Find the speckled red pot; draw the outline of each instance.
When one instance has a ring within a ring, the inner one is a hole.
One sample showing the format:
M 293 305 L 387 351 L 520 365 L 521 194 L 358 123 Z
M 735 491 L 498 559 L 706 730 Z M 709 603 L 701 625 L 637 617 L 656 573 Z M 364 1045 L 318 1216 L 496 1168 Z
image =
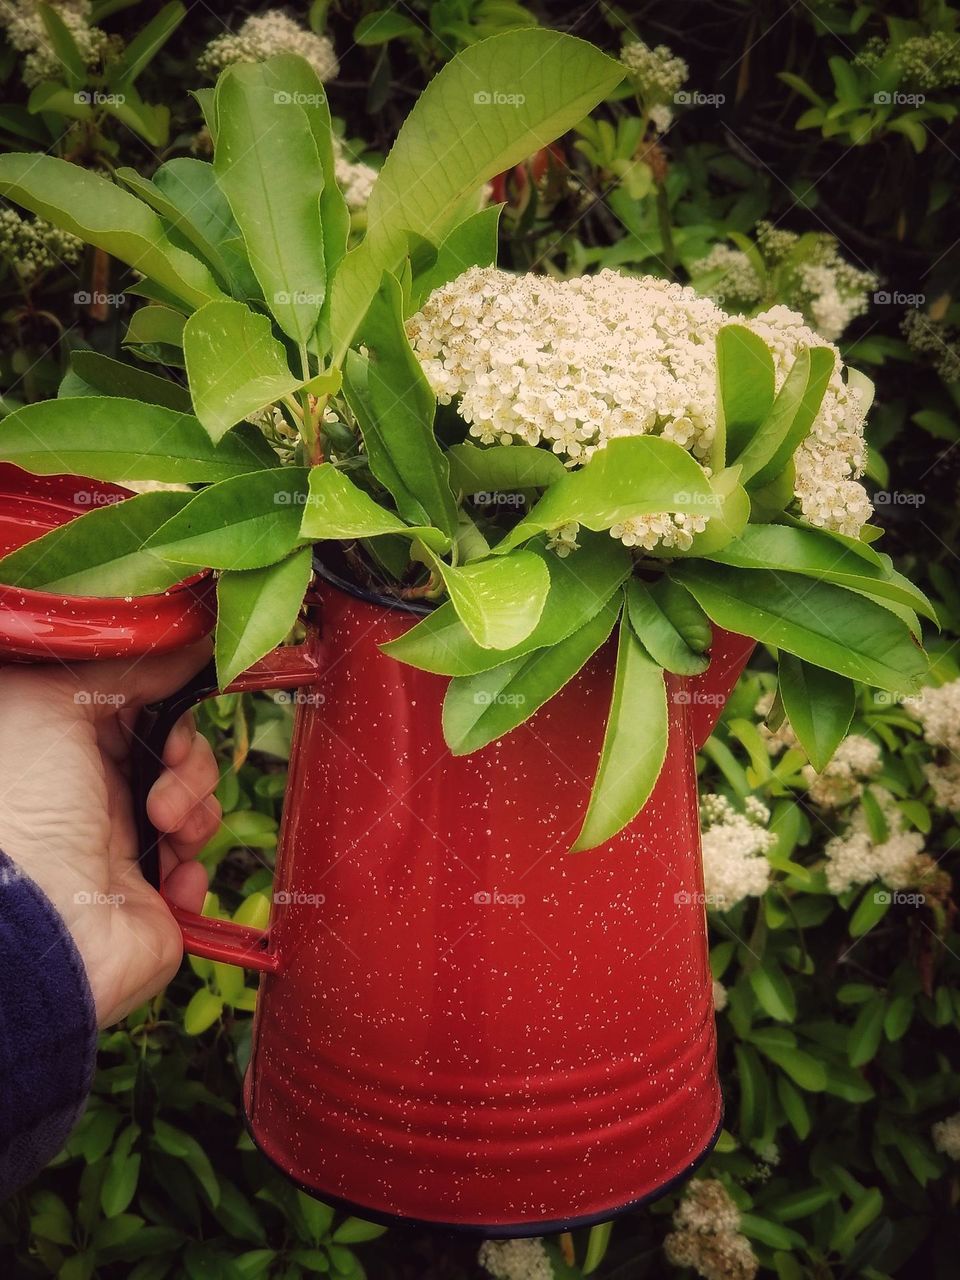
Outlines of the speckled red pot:
M 0 585 L 0 661 L 77 661 L 112 658 L 129 658 L 170 651 L 200 639 L 212 629 L 215 619 L 215 583 L 210 573 L 193 576 L 164 593 L 125 599 L 69 596 Z M 132 497 L 130 491 L 113 484 L 67 475 L 35 476 L 9 464 L 0 464 L 0 555 L 4 555 L 64 523 L 105 504 Z
M 570 856 L 595 771 L 611 689 L 613 646 L 607 645 L 559 695 L 503 740 L 467 757 L 452 758 L 441 738 L 441 707 L 446 680 L 396 663 L 377 647 L 410 626 L 410 616 L 324 583 L 304 647 L 281 652 L 247 677 L 247 687 L 300 683 L 271 922 L 265 935 L 227 923 L 185 921 L 188 950 L 264 969 L 244 1094 L 249 1129 L 262 1152 L 302 1187 L 372 1218 L 400 1218 L 498 1236 L 536 1234 L 603 1219 L 658 1194 L 692 1170 L 710 1149 L 722 1122 L 699 844 L 695 759 L 753 645 L 742 638 L 717 632 L 709 672 L 693 680 L 670 679 L 670 735 L 664 772 L 645 811 L 620 835 L 596 850 Z

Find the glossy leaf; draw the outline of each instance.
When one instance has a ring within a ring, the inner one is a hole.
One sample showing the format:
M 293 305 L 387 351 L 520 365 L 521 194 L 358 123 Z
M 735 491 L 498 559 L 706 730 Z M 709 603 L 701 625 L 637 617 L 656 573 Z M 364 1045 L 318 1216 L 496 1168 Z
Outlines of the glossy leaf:
M 324 183 L 316 143 L 305 112 L 289 92 L 285 97 L 268 82 L 266 74 L 255 63 L 230 66 L 218 81 L 216 105 L 219 128 L 213 168 L 244 239 L 253 271 L 261 285 L 266 303 L 284 332 L 300 344 L 307 344 L 315 331 L 327 283 L 319 202 Z
M 455 567 L 437 560 L 434 567 L 443 579 L 456 613 L 473 640 L 482 648 L 504 651 L 520 644 L 533 632 L 542 614 L 550 584 L 550 576 L 543 560 L 530 551 L 520 551 L 508 557 L 489 559 Z
M 604 535 L 582 535 L 580 551 L 566 558 L 534 548 L 543 559 L 549 573 L 550 586 L 539 622 L 530 634 L 518 645 L 508 650 L 493 650 L 479 646 L 459 619 L 452 604 L 444 603 L 394 641 L 382 646 L 391 657 L 422 669 L 450 676 L 463 676 L 475 674 L 538 649 L 557 644 L 593 617 L 610 598 L 630 573 L 631 561 L 625 547 Z
M 419 309 L 430 293 L 462 274 L 472 266 L 488 266 L 496 264 L 498 245 L 498 231 L 501 206 L 491 205 L 466 218 L 447 234 L 437 248 L 436 257 L 429 267 L 413 278 L 409 308 L 411 312 Z
M 688 588 L 717 626 L 749 636 L 849 678 L 894 691 L 910 691 L 920 686 L 928 665 L 922 650 L 913 641 L 909 629 L 886 609 L 830 583 L 811 580 L 795 574 L 758 570 L 741 570 L 707 562 L 677 564 L 670 573 Z
M 762 488 L 780 475 L 807 434 L 819 410 L 837 359 L 834 349 L 827 347 L 813 347 L 802 350 L 796 357 L 764 422 L 739 455 L 727 459 L 742 467 L 741 480 L 749 487 Z
M 559 457 L 546 449 L 524 444 L 506 446 L 496 445 L 484 447 L 468 442 L 451 447 L 448 452 L 451 468 L 451 480 L 457 489 L 466 494 L 511 492 L 531 488 L 544 488 L 565 476 L 567 471 Z
M 852 681 L 831 671 L 807 663 L 787 652 L 780 652 L 778 669 L 778 689 L 787 718 L 814 768 L 819 772 L 823 771 L 847 733 L 856 707 L 856 689 Z
M 273 336 L 269 320 L 240 302 L 225 300 L 206 304 L 188 319 L 183 332 L 184 355 L 194 408 L 197 416 L 214 441 L 219 441 L 230 428 L 250 415 L 296 390 L 302 381 L 289 370 L 284 346 Z
M 257 569 L 272 564 L 286 556 L 301 542 L 300 521 L 307 494 L 307 472 L 305 468 L 283 467 L 237 477 L 210 486 L 194 496 L 190 503 L 157 531 L 145 545 L 165 558 L 185 565 L 233 570 Z
M 398 516 L 381 506 L 332 464 L 325 463 L 310 470 L 308 500 L 303 515 L 301 533 L 304 538 L 315 540 L 333 540 L 377 537 L 390 534 L 401 534 L 412 539 L 418 539 L 433 550 L 442 552 L 450 548 L 450 539 L 440 530 L 427 526 L 411 526 L 404 523 Z
M 775 396 L 775 380 L 772 354 L 764 341 L 742 324 L 723 325 L 717 335 L 716 346 L 721 438 L 725 440 L 726 456 L 732 459 L 740 454 L 769 415 Z
M 672 588 L 677 595 L 682 592 L 695 608 L 700 609 L 684 590 L 666 578 L 652 587 L 634 577 L 627 586 L 626 597 L 629 621 L 638 639 L 652 658 L 668 671 L 681 675 L 695 675 L 705 671 L 710 659 L 703 651 L 692 648 L 677 628 L 669 615 L 666 597 Z M 709 625 L 705 631 L 709 642 Z
M 496 553 L 508 551 L 536 534 L 575 522 L 594 530 L 604 530 L 627 519 L 656 512 L 669 511 L 705 514 L 716 501 L 707 476 L 687 451 L 672 442 L 656 437 L 636 437 L 614 438 L 583 467 L 568 473 L 551 486 L 530 513 L 497 544 Z
M 312 572 L 312 548 L 304 547 L 277 563 L 258 569 L 222 572 L 218 581 L 218 608 L 215 653 L 219 686 L 223 688 L 282 641 L 296 621 Z
M 79 402 L 69 398 L 44 401 L 22 407 L 0 421 L 0 458 L 37 474 L 72 473 L 108 481 L 147 480 L 171 483 L 211 483 L 276 465 L 277 459 L 258 430 L 234 431 L 215 445 L 197 419 L 189 414 L 127 398 L 89 396 Z
M 82 596 L 117 597 L 152 594 L 164 591 L 186 577 L 183 565 L 169 562 L 141 548 L 154 531 L 180 511 L 194 497 L 192 493 L 163 491 L 145 494 L 91 509 L 88 513 L 56 528 L 0 559 L 0 582 L 32 589 Z
M 347 365 L 346 395 L 360 425 L 372 472 L 392 495 L 402 516 L 412 521 L 434 525 L 452 537 L 457 528 L 458 512 L 449 477 L 449 464 L 433 432 L 436 401 L 404 332 L 400 284 L 389 273 L 384 278 L 358 333 L 369 354 L 365 360 L 355 353 Z
M 186 388 L 168 378 L 164 378 L 120 360 L 116 360 L 89 349 L 76 349 L 71 354 L 71 371 L 65 377 L 58 391 L 58 396 L 117 396 L 163 406 L 181 412 L 192 413 L 192 406 L 189 393 Z
M 605 604 L 591 620 L 551 647 L 540 649 L 475 675 L 451 680 L 444 700 L 443 727 L 445 741 L 454 755 L 463 755 L 479 749 L 514 729 L 532 716 L 536 710 L 557 693 L 583 666 L 610 635 L 619 611 L 619 596 Z
M 12 153 L 0 156 L 0 194 L 137 269 L 192 308 L 223 294 L 210 272 L 198 259 L 173 243 L 157 214 L 141 201 L 104 178 L 61 159 L 34 153 Z
M 663 669 L 651 659 L 635 636 L 625 614 L 621 621 L 613 692 L 599 765 L 582 828 L 573 846 L 573 851 L 585 850 L 605 842 L 626 826 L 645 804 L 657 781 L 666 755 L 668 730 L 668 711 Z

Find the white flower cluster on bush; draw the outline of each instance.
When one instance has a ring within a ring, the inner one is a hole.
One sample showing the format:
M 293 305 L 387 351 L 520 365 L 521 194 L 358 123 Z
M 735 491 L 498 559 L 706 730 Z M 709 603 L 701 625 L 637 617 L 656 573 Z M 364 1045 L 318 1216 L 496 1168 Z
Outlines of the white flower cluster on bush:
M 944 758 L 924 764 L 924 772 L 933 793 L 934 801 L 939 807 L 952 812 L 960 812 L 960 679 L 937 687 L 927 687 L 918 697 L 905 700 L 905 706 L 921 722 L 925 741 L 938 750 L 938 754 Z
M 853 887 L 880 880 L 892 889 L 903 889 L 920 883 L 932 867 L 932 861 L 924 853 L 924 838 L 919 832 L 906 829 L 905 821 L 892 796 L 884 788 L 874 787 L 872 791 L 887 825 L 887 838 L 876 842 L 871 835 L 866 813 L 862 806 L 854 810 L 845 833 L 829 840 L 825 847 L 826 860 L 825 872 L 828 886 L 833 893 L 840 894 Z
M 0 0 L 0 23 L 12 48 L 25 56 L 19 66 L 24 83 L 31 87 L 46 79 L 63 80 L 65 75 L 62 61 L 51 44 L 35 0 Z M 51 0 L 50 7 L 56 12 L 71 35 L 87 68 L 92 67 L 108 56 L 117 56 L 124 46 L 119 36 L 111 36 L 91 24 L 91 0 Z
M 935 1149 L 952 1160 L 960 1161 L 960 1111 L 932 1126 L 931 1133 Z
M 263 61 L 277 54 L 288 53 L 301 56 L 312 66 L 321 81 L 326 82 L 338 74 L 339 66 L 331 41 L 308 30 L 280 10 L 270 10 L 263 14 L 248 17 L 236 33 L 226 33 L 212 40 L 197 60 L 197 69 L 203 73 L 214 76 L 225 67 L 238 63 L 249 63 Z
M 688 64 L 665 45 L 660 45 L 652 48 L 640 40 L 633 40 L 624 45 L 620 56 L 638 95 L 647 107 L 670 104 L 688 77 L 689 73 Z
M 496 1280 L 552 1280 L 553 1268 L 542 1242 L 539 1238 L 495 1240 L 485 1242 L 480 1249 L 478 1257 L 481 1266 Z
M 564 281 L 531 274 L 517 276 L 493 267 L 475 267 L 433 292 L 407 326 L 408 336 L 440 403 L 455 400 L 473 436 L 485 444 L 546 443 L 571 466 L 580 465 L 612 438 L 653 433 L 681 445 L 703 463 L 709 456 L 717 421 L 715 338 L 730 316 L 688 287 L 658 279 L 625 277 L 611 270 Z M 839 354 L 820 413 L 796 454 L 796 493 L 803 515 L 816 525 L 855 535 L 872 512 L 865 491 L 856 480 L 864 464 L 863 415 L 859 393 L 845 385 Z M 828 345 L 794 313 L 778 306 L 745 323 L 771 347 L 779 386 L 802 348 Z M 687 548 L 706 520 L 666 512 L 627 522 L 610 531 L 629 545 Z
M 666 1258 L 675 1266 L 691 1268 L 706 1280 L 752 1280 L 758 1271 L 759 1263 L 748 1238 L 741 1233 L 739 1210 L 721 1181 L 697 1178 L 688 1183 L 680 1203 L 673 1216 L 673 1231 L 663 1240 Z
M 769 811 L 756 797 L 748 797 L 744 804 L 745 812 L 739 812 L 727 798 L 718 794 L 706 794 L 701 799 L 702 833 L 701 838 L 705 893 L 710 907 L 728 911 L 747 896 L 762 896 L 768 886 L 771 868 L 766 855 L 775 847 L 778 838 L 765 828 L 771 815 Z
M 83 242 L 77 237 L 56 227 L 42 219 L 30 219 L 22 217 L 11 208 L 0 209 L 0 256 L 10 262 L 23 282 L 28 283 L 40 273 L 59 265 L 77 263 L 83 250 Z
M 335 134 L 333 140 L 336 181 L 344 196 L 348 209 L 355 212 L 365 209 L 379 172 L 370 165 L 350 159 L 340 138 Z

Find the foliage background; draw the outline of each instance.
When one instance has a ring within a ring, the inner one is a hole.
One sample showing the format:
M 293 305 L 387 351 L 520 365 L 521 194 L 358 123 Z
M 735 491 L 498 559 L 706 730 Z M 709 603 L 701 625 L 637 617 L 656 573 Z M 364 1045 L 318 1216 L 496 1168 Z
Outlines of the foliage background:
M 960 606 L 956 572 L 960 228 L 956 216 L 960 66 L 956 11 L 944 4 L 696 0 L 615 5 L 542 4 L 524 9 L 508 0 L 412 0 L 393 9 L 397 36 L 384 44 L 363 44 L 363 21 L 375 4 L 292 5 L 289 14 L 331 37 L 342 65 L 329 95 L 353 157 L 377 164 L 426 79 L 461 46 L 505 26 L 540 21 L 617 51 L 626 34 L 668 46 L 690 64 L 688 87 L 708 99 L 679 105 L 668 131 L 653 144 L 624 128 L 643 108 L 627 96 L 595 113 L 619 128 L 568 139 L 546 170 L 507 179 L 501 263 L 565 275 L 607 266 L 688 280 L 711 247 L 751 233 L 762 218 L 790 232 L 828 232 L 850 264 L 879 278 L 868 307 L 839 342 L 845 358 L 877 379 L 869 472 L 887 534 L 882 547 L 938 602 L 945 629 L 930 640 L 938 682 L 956 680 Z M 841 805 L 818 804 L 798 751 L 774 755 L 754 710 L 774 667 L 760 652 L 702 758 L 702 788 L 741 801 L 752 794 L 771 807 L 777 840 L 769 889 L 711 917 L 714 967 L 728 1001 L 718 1020 L 728 1131 L 704 1173 L 726 1183 L 764 1275 L 815 1277 L 954 1276 L 959 1245 L 957 1165 L 931 1141 L 931 1126 L 957 1109 L 960 947 L 951 895 L 958 834 L 955 814 L 932 794 L 923 766 L 944 759 L 905 709 L 862 693 L 854 730 L 882 748 L 882 765 L 871 781 L 892 792 L 908 829 L 919 832 L 943 876 L 922 905 L 884 901 L 880 883 L 831 894 L 822 871 L 825 843 L 846 826 L 859 798 L 855 788 Z M 84 1280 L 332 1275 L 462 1280 L 483 1275 L 473 1246 L 422 1233 L 374 1230 L 332 1215 L 273 1176 L 239 1130 L 238 1087 L 248 1053 L 253 992 L 230 967 L 191 961 L 165 994 L 105 1035 L 92 1104 L 66 1151 L 38 1182 L 0 1210 L 0 1249 L 6 1274 Z M 209 41 L 263 6 L 195 7 L 137 80 L 142 100 L 170 108 L 169 136 L 161 141 L 101 112 L 93 125 L 51 112 L 30 115 L 17 52 L 0 50 L 0 144 L 51 150 L 90 166 L 150 168 L 200 146 L 196 59 Z M 209 908 L 258 922 L 265 918 L 290 729 L 290 705 L 266 698 L 221 697 L 202 713 L 223 764 L 224 827 L 203 856 L 216 880 Z M 133 302 L 118 266 L 91 255 L 25 280 L 9 256 L 0 279 L 0 390 L 4 408 L 54 394 L 73 350 L 87 346 L 117 358 Z M 583 1234 L 549 1246 L 555 1274 L 630 1278 L 678 1273 L 661 1251 L 677 1196 L 620 1221 L 598 1265 Z M 100 3 L 104 28 L 130 42 L 159 4 Z M 857 59 L 887 39 L 885 80 Z M 924 102 L 876 101 L 876 94 L 924 96 Z M 96 291 L 121 300 L 101 305 L 85 300 Z

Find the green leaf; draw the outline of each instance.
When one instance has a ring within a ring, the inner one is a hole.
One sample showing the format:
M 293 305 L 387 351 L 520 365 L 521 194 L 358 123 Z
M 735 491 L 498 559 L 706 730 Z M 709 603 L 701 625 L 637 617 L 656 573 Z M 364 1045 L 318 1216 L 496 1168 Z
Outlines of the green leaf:
M 729 324 L 719 330 L 716 341 L 719 407 L 722 426 L 718 422 L 718 435 L 722 430 L 728 458 L 740 455 L 768 416 L 774 402 L 775 390 L 774 364 L 770 350 L 762 340 L 743 325 Z
M 68 473 L 116 482 L 150 480 L 168 483 L 211 483 L 276 465 L 276 456 L 255 429 L 233 431 L 216 445 L 195 417 L 168 408 L 123 397 L 89 397 L 80 403 L 70 398 L 44 401 L 22 407 L 0 421 L 0 459 L 41 475 Z
M 80 596 L 119 597 L 160 593 L 185 578 L 184 565 L 171 563 L 141 549 L 146 539 L 190 501 L 193 493 L 163 491 L 145 494 L 92 509 L 86 514 L 58 527 L 0 559 L 0 581 L 25 588 Z
M 450 539 L 440 530 L 428 527 L 409 526 L 393 513 L 382 507 L 332 464 L 325 463 L 311 469 L 309 479 L 309 495 L 302 522 L 301 533 L 304 538 L 316 540 L 335 540 L 378 537 L 388 534 L 401 534 L 413 539 L 418 539 L 433 550 L 441 552 L 449 549 Z
M 411 290 L 410 311 L 418 310 L 430 293 L 451 281 L 473 266 L 490 266 L 496 263 L 498 247 L 498 231 L 501 206 L 491 205 L 466 218 L 449 232 L 439 244 L 434 262 L 423 273 L 415 274 Z
M 223 295 L 208 269 L 193 256 L 173 243 L 157 214 L 144 203 L 107 180 L 62 159 L 35 153 L 12 153 L 0 156 L 0 194 L 137 269 L 192 308 Z
M 818 772 L 822 772 L 847 733 L 856 707 L 856 688 L 850 679 L 805 662 L 785 651 L 780 653 L 778 667 L 778 687 L 786 715 L 812 765 Z
M 851 937 L 862 937 L 873 929 L 887 913 L 891 904 L 891 895 L 886 891 L 878 887 L 875 881 L 867 889 L 850 919 L 848 927 L 848 931 Z
M 153 1122 L 153 1136 L 160 1149 L 184 1162 L 191 1171 L 206 1194 L 211 1206 L 216 1208 L 220 1199 L 220 1192 L 218 1180 L 207 1155 L 198 1141 L 191 1135 L 156 1117 Z
M 744 529 L 738 537 L 710 555 L 710 559 L 739 568 L 779 570 L 802 574 L 902 604 L 937 622 L 936 612 L 927 597 L 907 579 L 892 568 L 889 558 L 881 556 L 868 547 L 855 549 L 838 540 L 836 535 L 811 528 L 801 528 L 770 524 L 753 524 Z
M 874 1058 L 880 1045 L 887 1006 L 885 1000 L 881 995 L 863 1005 L 851 1030 L 847 1042 L 849 1064 L 853 1067 L 863 1066 Z
M 216 443 L 230 428 L 257 411 L 298 389 L 302 381 L 289 370 L 284 346 L 273 337 L 269 320 L 240 302 L 225 300 L 206 304 L 188 319 L 183 332 L 186 367 L 196 415 Z
M 785 1072 L 800 1088 L 808 1092 L 820 1092 L 826 1088 L 827 1074 L 823 1063 L 802 1050 L 761 1037 L 757 1034 L 754 1039 L 758 1049 Z
M 583 1275 L 589 1275 L 601 1264 L 607 1252 L 614 1225 L 611 1220 L 594 1226 L 590 1230 L 583 1265 Z
M 883 607 L 830 583 L 813 581 L 796 574 L 757 570 L 741 570 L 705 562 L 694 564 L 688 562 L 675 564 L 671 574 L 689 589 L 715 624 L 789 652 L 809 663 L 893 692 L 918 689 L 928 668 L 924 653 L 914 642 L 908 628 Z
M 744 531 L 751 516 L 751 499 L 739 481 L 739 467 L 735 466 L 724 470 L 709 478 L 711 499 L 701 506 L 700 514 L 710 516 L 706 528 L 693 536 L 691 544 L 686 547 L 655 547 L 644 553 L 654 558 L 666 560 L 712 557 Z
M 890 1003 L 885 1014 L 883 1028 L 884 1034 L 889 1041 L 894 1043 L 900 1040 L 908 1029 L 913 1018 L 914 1010 L 914 1001 L 912 997 L 905 995 L 895 997 Z
M 35 7 L 44 28 L 50 47 L 63 68 L 68 87 L 72 90 L 78 90 L 86 78 L 86 61 L 73 35 L 58 12 L 48 4 L 38 2 Z
M 641 810 L 658 780 L 666 753 L 668 730 L 668 711 L 663 669 L 651 659 L 635 636 L 625 613 L 621 620 L 613 691 L 600 760 L 582 828 L 572 848 L 576 852 L 600 845 L 614 836 Z
M 797 1250 L 805 1247 L 806 1242 L 799 1233 L 751 1213 L 740 1213 L 740 1229 L 747 1238 L 756 1240 L 772 1248 Z
M 464 494 L 510 492 L 530 488 L 544 488 L 565 476 L 567 470 L 557 455 L 536 446 L 522 444 L 506 446 L 498 445 L 483 447 L 468 442 L 451 447 L 447 452 L 451 469 L 451 483 Z
M 58 397 L 100 395 L 117 396 L 163 406 L 181 412 L 191 413 L 192 407 L 189 392 L 177 383 L 146 371 L 120 360 L 116 360 L 89 349 L 76 349 L 71 354 L 71 372 L 66 375 L 58 390 Z
M 778 963 L 771 958 L 767 958 L 749 972 L 750 984 L 761 1008 L 771 1017 L 783 1022 L 792 1022 L 796 1016 L 796 1000 L 789 980 Z
M 807 1107 L 801 1096 L 785 1076 L 779 1075 L 777 1079 L 777 1093 L 787 1119 L 801 1141 L 805 1140 L 810 1133 L 812 1124 Z
M 170 307 L 159 305 L 148 305 L 137 310 L 130 319 L 123 341 L 125 345 L 138 345 L 161 344 L 173 347 L 181 347 L 183 343 L 183 334 L 185 326 L 185 317 Z
M 284 332 L 300 344 L 307 344 L 316 328 L 326 288 L 326 272 L 319 204 L 324 182 L 316 142 L 307 116 L 292 94 L 275 90 L 259 65 L 241 64 L 229 67 L 218 80 L 216 105 L 219 128 L 214 160 L 215 173 L 241 231 L 253 269 L 271 312 Z
M 186 7 L 177 0 L 167 4 L 142 28 L 126 47 L 116 63 L 111 68 L 111 83 L 131 84 L 149 64 L 186 16 Z
M 452 537 L 457 529 L 458 513 L 449 478 L 449 465 L 432 430 L 437 403 L 406 337 L 402 315 L 402 300 L 399 282 L 389 274 L 385 276 L 358 333 L 369 354 L 365 363 L 356 352 L 347 364 L 346 395 L 361 428 L 371 470 L 392 495 L 401 514 L 410 521 L 433 525 Z
M 384 270 L 396 270 L 406 253 L 409 232 L 437 245 L 460 220 L 465 200 L 497 174 L 517 164 L 581 121 L 623 79 L 624 67 L 588 43 L 556 31 L 531 29 L 506 32 L 480 41 L 453 57 L 429 84 L 406 119 L 381 170 L 367 208 L 368 231 L 364 242 L 345 257 L 333 282 L 332 330 L 339 362 L 371 300 Z
M 528 719 L 575 675 L 610 635 L 619 611 L 619 596 L 607 602 L 591 620 L 552 647 L 540 649 L 473 676 L 455 678 L 450 681 L 443 705 L 443 732 L 448 746 L 455 755 L 468 754 L 503 736 Z
M 336 1243 L 345 1244 L 352 1244 L 361 1243 L 377 1238 L 385 1233 L 387 1227 L 354 1217 L 349 1217 L 334 1231 L 332 1238 Z
M 354 33 L 354 40 L 360 47 L 371 47 L 381 45 L 395 38 L 420 39 L 424 33 L 422 27 L 394 9 L 381 9 L 364 15 L 355 26 Z
M 504 651 L 520 644 L 533 632 L 542 615 L 550 583 L 550 575 L 542 558 L 529 551 L 518 551 L 511 556 L 474 562 L 458 567 L 450 566 L 438 559 L 433 562 L 445 585 L 456 613 L 473 640 L 482 648 Z
M 210 486 L 194 496 L 184 508 L 148 539 L 145 546 L 166 559 L 190 566 L 232 570 L 259 569 L 286 557 L 301 541 L 300 528 L 301 512 L 306 500 L 308 472 L 305 468 L 285 467 L 239 476 Z
M 189 1035 L 200 1035 L 219 1019 L 223 1011 L 223 1001 L 205 986 L 194 992 L 184 1011 L 183 1022 L 185 1032 Z
M 883 1209 L 883 1196 L 879 1188 L 869 1188 L 857 1201 L 848 1213 L 837 1221 L 830 1243 L 830 1249 L 842 1253 L 849 1248 L 860 1234 L 879 1216 Z
M 633 517 L 666 511 L 702 514 L 716 502 L 708 479 L 689 453 L 674 443 L 657 437 L 638 436 L 613 439 L 580 469 L 569 472 L 552 484 L 531 512 L 496 545 L 495 553 L 506 552 L 534 535 L 573 522 L 600 531 Z
M 703 651 L 710 642 L 710 627 L 706 623 L 706 644 L 697 650 L 690 646 L 675 624 L 669 613 L 670 597 L 685 597 L 705 621 L 705 616 L 687 592 L 669 579 L 662 579 L 651 587 L 638 579 L 633 579 L 627 586 L 626 596 L 629 620 L 637 637 L 653 659 L 668 671 L 681 675 L 695 675 L 705 671 L 710 661 Z
M 282 642 L 296 621 L 312 571 L 312 548 L 306 546 L 277 563 L 259 569 L 223 572 L 218 580 L 218 614 L 216 632 L 216 662 L 219 686 L 224 688 L 241 673 Z
M 808 432 L 819 410 L 836 362 L 836 353 L 829 347 L 812 347 L 801 351 L 795 359 L 777 395 L 769 414 L 738 456 L 728 459 L 742 467 L 741 480 L 751 488 L 761 488 L 771 482 L 781 473 Z
M 476 674 L 539 649 L 556 645 L 591 619 L 610 598 L 631 571 L 631 560 L 625 547 L 604 535 L 587 534 L 582 537 L 580 550 L 566 559 L 533 547 L 534 553 L 542 557 L 550 576 L 550 586 L 539 622 L 533 630 L 519 645 L 507 650 L 493 650 L 479 646 L 464 626 L 450 602 L 444 603 L 397 639 L 381 646 L 391 657 L 422 669 L 444 675 L 461 676 Z

